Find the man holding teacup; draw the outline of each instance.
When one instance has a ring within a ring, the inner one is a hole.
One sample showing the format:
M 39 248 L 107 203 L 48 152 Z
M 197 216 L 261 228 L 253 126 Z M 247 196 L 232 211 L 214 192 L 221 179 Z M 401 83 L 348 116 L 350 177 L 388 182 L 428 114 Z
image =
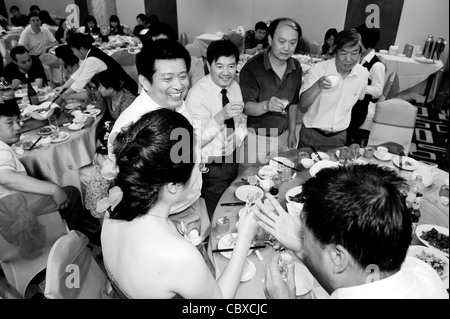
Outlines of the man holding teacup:
M 341 147 L 346 143 L 346 131 L 350 122 L 352 108 L 356 101 L 364 98 L 368 80 L 368 71 L 358 63 L 361 51 L 359 33 L 354 29 L 347 29 L 338 33 L 336 40 L 336 53 L 335 58 L 319 62 L 311 67 L 300 92 L 300 108 L 305 114 L 299 137 L 299 148 L 314 146 Z

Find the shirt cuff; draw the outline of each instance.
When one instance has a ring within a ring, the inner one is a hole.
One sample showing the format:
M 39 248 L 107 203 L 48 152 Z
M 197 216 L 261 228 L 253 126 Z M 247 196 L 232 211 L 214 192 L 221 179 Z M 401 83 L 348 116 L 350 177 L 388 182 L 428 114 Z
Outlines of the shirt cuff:
M 237 146 L 239 147 L 241 146 L 244 140 L 247 135 L 247 129 L 245 129 L 240 127 L 235 130 L 235 134 L 240 138 L 240 144 Z

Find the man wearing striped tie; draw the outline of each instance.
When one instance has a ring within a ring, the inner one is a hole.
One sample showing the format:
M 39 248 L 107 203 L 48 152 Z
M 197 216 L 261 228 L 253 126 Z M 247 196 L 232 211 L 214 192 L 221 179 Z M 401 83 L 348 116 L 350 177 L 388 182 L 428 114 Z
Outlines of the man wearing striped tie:
M 238 175 L 238 151 L 247 134 L 246 117 L 243 113 L 244 103 L 239 85 L 235 80 L 237 66 L 239 59 L 239 52 L 236 46 L 228 40 L 219 40 L 210 44 L 207 50 L 207 57 L 210 73 L 197 82 L 189 92 L 186 101 L 186 106 L 194 123 L 194 127 L 201 128 L 202 161 L 207 163 L 207 169 L 203 175 L 202 196 L 205 200 L 210 218 L 213 214 L 217 203 L 225 190 Z

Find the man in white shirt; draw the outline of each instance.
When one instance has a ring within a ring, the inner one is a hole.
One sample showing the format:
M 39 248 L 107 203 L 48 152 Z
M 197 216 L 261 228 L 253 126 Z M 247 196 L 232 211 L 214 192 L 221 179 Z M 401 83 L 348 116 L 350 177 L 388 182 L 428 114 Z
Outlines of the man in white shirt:
M 411 214 L 405 204 L 405 189 L 408 183 L 394 171 L 385 169 L 377 165 L 356 165 L 322 170 L 302 185 L 300 201 L 303 205 L 300 217 L 288 214 L 272 196 L 268 195 L 278 214 L 271 211 L 259 201 L 256 205 L 263 211 L 254 213 L 261 219 L 260 226 L 278 239 L 287 249 L 291 249 L 302 261 L 323 288 L 335 299 L 351 298 L 382 299 L 448 299 L 448 294 L 437 272 L 427 264 L 407 254 L 411 240 L 412 227 Z M 267 298 L 295 298 L 296 292 L 293 267 L 288 267 L 287 282 L 281 277 L 276 256 L 267 267 L 265 281 L 265 290 Z
M 358 99 L 364 99 L 368 78 L 368 71 L 362 66 L 358 64 L 361 51 L 359 33 L 354 29 L 347 29 L 338 33 L 336 40 L 336 56 L 332 59 L 317 63 L 310 68 L 300 92 L 300 105 L 301 111 L 305 112 L 299 138 L 299 147 L 317 146 L 338 147 L 344 146 L 346 139 L 346 131 L 350 122 L 352 108 Z M 337 75 L 337 82 L 334 86 L 328 77 L 330 75 Z
M 360 64 L 369 71 L 368 85 L 366 90 L 366 94 L 363 100 L 358 100 L 352 109 L 351 120 L 350 124 L 347 130 L 347 145 L 354 143 L 360 144 L 360 139 L 358 136 L 359 128 L 364 122 L 367 116 L 370 103 L 377 103 L 378 99 L 382 95 L 385 82 L 385 66 L 375 54 L 375 49 L 380 37 L 380 30 L 377 28 L 368 28 L 364 23 L 356 28 L 361 38 L 361 59 Z
M 167 39 L 160 39 L 150 44 L 146 44 L 136 58 L 136 63 L 139 75 L 139 80 L 142 87 L 141 93 L 129 107 L 123 111 L 115 122 L 108 139 L 108 155 L 110 162 L 115 163 L 115 158 L 113 152 L 115 137 L 126 127 L 130 124 L 137 121 L 142 115 L 160 108 L 168 108 L 183 115 L 192 123 L 184 102 L 189 85 L 188 75 L 190 63 L 190 54 L 178 41 Z M 203 201 L 199 201 L 202 185 L 202 176 L 199 169 L 194 169 L 188 188 L 190 192 L 183 201 L 172 207 L 171 221 L 182 222 L 186 225 L 193 223 L 199 226 L 203 240 L 209 234 L 210 222 Z M 102 172 L 107 171 L 110 164 L 106 163 Z
M 28 17 L 30 25 L 25 28 L 21 34 L 18 43 L 26 47 L 29 51 L 31 56 L 39 56 L 46 52 L 54 46 L 58 45 L 57 41 L 49 30 L 41 26 L 41 21 L 39 17 L 39 14 L 35 12 L 31 12 Z
M 223 193 L 237 176 L 239 167 L 237 151 L 247 135 L 246 117 L 243 113 L 244 105 L 240 88 L 235 79 L 239 57 L 239 50 L 230 40 L 220 40 L 211 43 L 206 51 L 210 74 L 204 77 L 190 90 L 186 100 L 186 106 L 196 126 L 201 126 L 202 159 L 207 162 L 206 167 L 210 170 L 203 175 L 202 196 L 206 202 L 208 213 L 211 219 L 218 202 Z

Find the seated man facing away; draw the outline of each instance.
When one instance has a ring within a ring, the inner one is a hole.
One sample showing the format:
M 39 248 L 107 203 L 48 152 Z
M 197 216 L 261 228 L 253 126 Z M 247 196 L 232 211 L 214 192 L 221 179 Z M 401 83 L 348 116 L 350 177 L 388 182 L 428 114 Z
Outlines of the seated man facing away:
M 346 141 L 346 130 L 350 123 L 351 113 L 354 103 L 364 98 L 368 80 L 368 71 L 362 65 L 358 64 L 361 50 L 359 33 L 354 29 L 347 29 L 338 33 L 336 40 L 336 54 L 335 58 L 319 62 L 310 68 L 306 77 L 300 93 L 300 110 L 306 113 L 303 118 L 303 124 L 299 136 L 299 148 L 313 146 L 342 147 Z M 334 82 L 333 84 L 330 75 L 333 75 Z
M 299 218 L 285 212 L 278 202 L 269 194 L 269 199 L 276 209 L 279 215 L 271 211 L 258 200 L 257 205 L 263 212 L 254 212 L 260 220 L 259 224 L 301 259 L 319 283 L 334 299 L 355 298 L 384 299 L 400 299 L 449 298 L 444 286 L 436 271 L 418 259 L 407 256 L 412 234 L 411 216 L 405 202 L 407 182 L 394 171 L 372 164 L 323 169 L 303 184 L 300 202 L 304 204 Z M 288 282 L 283 280 L 277 266 L 275 257 L 266 269 L 265 289 L 267 298 L 295 298 L 294 267 L 288 268 Z
M 58 45 L 57 41 L 53 35 L 47 28 L 41 27 L 41 20 L 38 13 L 32 11 L 28 16 L 29 21 L 30 25 L 25 28 L 21 34 L 18 43 L 24 46 L 29 50 L 31 56 L 39 56 L 46 52 L 54 46 Z
M 53 212 L 58 210 L 70 229 L 79 229 L 82 209 L 81 198 L 78 189 L 72 186 L 61 187 L 51 182 L 40 180 L 28 175 L 24 167 L 17 157 L 11 146 L 20 140 L 21 131 L 20 111 L 17 105 L 9 104 L 0 104 L 0 200 L 2 203 L 1 208 L 10 207 L 16 212 L 22 212 L 27 213 L 31 212 L 35 215 L 39 215 Z
M 6 67 L 4 76 L 7 81 L 11 83 L 11 85 L 14 90 L 20 88 L 21 84 L 26 84 L 28 80 L 33 83 L 39 87 L 42 87 L 47 81 L 45 73 L 44 68 L 39 58 L 30 56 L 29 51 L 23 46 L 17 46 L 11 49 L 10 54 L 12 61 Z
M 253 31 L 249 30 L 249 31 L 245 39 L 245 53 L 248 54 L 253 55 L 257 53 L 260 53 L 269 46 L 268 37 L 268 27 L 266 23 L 260 20 L 255 26 L 255 30 Z

